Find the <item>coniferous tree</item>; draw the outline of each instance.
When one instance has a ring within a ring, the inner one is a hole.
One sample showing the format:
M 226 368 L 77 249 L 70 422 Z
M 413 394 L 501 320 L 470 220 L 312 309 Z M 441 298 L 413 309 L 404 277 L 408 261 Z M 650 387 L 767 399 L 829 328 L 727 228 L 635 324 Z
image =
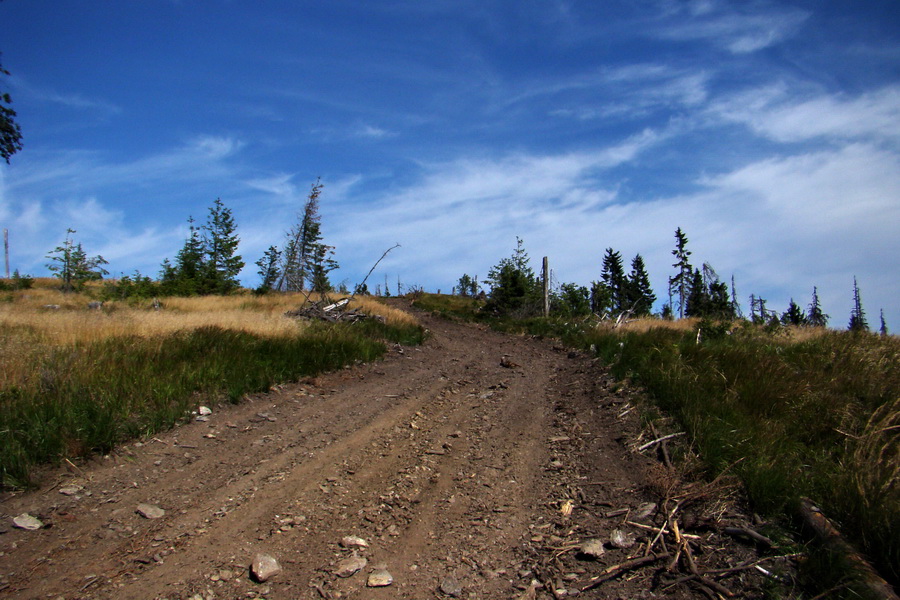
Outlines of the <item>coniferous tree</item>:
M 688 293 L 685 301 L 684 316 L 691 317 L 701 317 L 706 315 L 708 300 L 707 290 L 704 284 L 703 276 L 699 269 L 694 269 L 690 282 Z
M 853 298 L 854 306 L 852 310 L 848 329 L 855 332 L 862 331 L 868 331 L 869 327 L 862 305 L 861 298 L 858 287 L 856 277 L 854 277 L 853 294 Z
M 734 275 L 732 275 L 731 280 L 731 311 L 733 316 L 737 318 L 743 318 L 743 314 L 737 296 Z
M 628 278 L 628 286 L 629 292 L 628 303 L 636 315 L 649 315 L 656 298 L 651 287 L 642 256 L 638 253 L 633 259 L 631 265 L 631 271 Z
M 807 320 L 806 316 L 800 307 L 794 302 L 793 298 L 791 298 L 788 309 L 781 315 L 781 323 L 785 325 L 801 326 L 807 324 Z
M 165 294 L 182 295 L 192 295 L 201 293 L 202 287 L 202 278 L 204 274 L 204 249 L 200 233 L 201 229 L 195 225 L 194 217 L 188 217 L 189 233 L 183 246 L 176 255 L 174 265 L 167 259 L 163 261 L 161 276 L 162 290 Z
M 258 273 L 261 279 L 261 283 L 255 292 L 263 294 L 273 290 L 280 276 L 280 252 L 276 246 L 270 246 L 263 256 L 255 263 L 259 268 Z
M 607 291 L 610 302 L 610 309 L 616 313 L 620 313 L 629 309 L 628 302 L 628 285 L 622 261 L 621 254 L 610 247 L 606 249 L 602 264 L 601 280 Z
M 590 294 L 590 303 L 591 311 L 599 316 L 602 316 L 611 310 L 612 303 L 612 299 L 609 289 L 601 282 L 595 282 L 591 283 Z
M 591 313 L 588 288 L 572 283 L 564 283 L 560 285 L 559 292 L 554 299 L 555 309 L 567 316 L 583 316 Z
M 77 232 L 69 227 L 63 245 L 57 247 L 46 256 L 52 261 L 46 267 L 60 279 L 62 291 L 69 292 L 81 289 L 86 282 L 98 280 L 109 273 L 101 266 L 109 263 L 102 256 L 88 257 L 80 242 L 76 244 L 70 236 Z
M 678 313 L 680 318 L 684 318 L 687 305 L 687 298 L 690 293 L 692 280 L 694 276 L 694 270 L 689 261 L 691 253 L 686 247 L 688 239 L 679 226 L 675 232 L 676 240 L 676 248 L 671 252 L 676 258 L 676 263 L 673 264 L 677 271 L 676 275 L 669 279 L 669 283 L 670 293 L 675 293 L 678 298 Z
M 512 314 L 529 315 L 538 312 L 541 307 L 541 297 L 540 286 L 531 267 L 528 255 L 525 250 L 523 241 L 517 237 L 517 245 L 512 257 L 501 259 L 499 263 L 490 269 L 486 283 L 490 284 L 491 292 L 485 309 L 498 314 Z
M 827 326 L 829 316 L 822 311 L 819 300 L 816 287 L 814 286 L 811 302 L 807 309 L 806 320 L 809 325 L 815 327 L 823 327 Z
M 319 199 L 323 186 L 318 178 L 311 188 L 302 215 L 299 215 L 299 222 L 295 224 L 287 234 L 287 238 L 282 253 L 281 275 L 276 288 L 281 291 L 301 291 L 310 278 L 312 261 L 319 251 L 317 247 L 320 243 L 321 238 L 320 229 Z
M 733 319 L 735 315 L 732 301 L 729 298 L 727 284 L 721 281 L 718 275 L 712 266 L 707 261 L 703 265 L 702 276 L 704 289 L 703 302 L 699 316 L 720 319 Z
M 314 292 L 321 294 L 329 292 L 333 289 L 328 276 L 328 273 L 337 268 L 338 264 L 333 258 L 333 247 L 322 244 L 316 244 L 313 250 L 313 254 L 310 261 L 310 289 Z
M 220 198 L 217 198 L 210 209 L 207 222 L 203 227 L 204 278 L 200 293 L 227 293 L 239 287 L 239 282 L 237 278 L 244 265 L 241 255 L 236 255 L 239 242 L 239 238 L 236 233 L 236 225 L 230 209 L 224 206 Z
M 881 336 L 887 336 L 889 332 L 886 323 L 884 316 L 884 312 L 882 308 L 880 311 L 880 325 L 879 332 Z
M 15 120 L 17 113 L 9 106 L 12 100 L 9 94 L 4 92 L 0 92 L 0 158 L 4 159 L 8 165 L 10 157 L 18 151 L 22 149 L 22 136 L 20 126 Z M 11 74 L 0 65 L 0 76 Z

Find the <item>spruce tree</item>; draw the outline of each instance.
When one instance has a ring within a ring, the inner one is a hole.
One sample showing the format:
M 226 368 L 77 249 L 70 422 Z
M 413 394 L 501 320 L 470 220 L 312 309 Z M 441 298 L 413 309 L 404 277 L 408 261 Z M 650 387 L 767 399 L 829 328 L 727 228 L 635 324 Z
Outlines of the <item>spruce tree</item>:
M 188 218 L 189 234 L 183 246 L 176 255 L 174 266 L 169 266 L 167 258 L 163 265 L 163 288 L 166 293 L 177 295 L 193 295 L 202 293 L 202 277 L 205 271 L 204 262 L 204 250 L 199 227 L 195 226 L 195 221 L 192 216 Z
M 225 206 L 218 197 L 210 208 L 207 222 L 203 227 L 204 276 L 201 293 L 227 293 L 239 287 L 238 276 L 244 265 L 241 255 L 236 255 L 239 242 L 239 238 L 236 233 L 236 225 L 230 209 Z
M 791 298 L 788 309 L 781 315 L 781 323 L 785 325 L 801 326 L 807 324 L 807 319 L 801 308 L 794 302 L 793 298 Z
M 880 325 L 879 332 L 881 336 L 887 336 L 889 332 L 886 323 L 884 316 L 884 312 L 882 308 L 880 311 Z
M 628 285 L 629 293 L 628 302 L 636 315 L 650 315 L 652 306 L 656 299 L 650 284 L 649 279 L 642 256 L 638 253 L 633 259 L 631 265 L 631 271 L 628 278 Z
M 337 268 L 338 264 L 333 258 L 333 247 L 322 244 L 317 244 L 314 249 L 310 262 L 310 289 L 314 292 L 321 294 L 329 292 L 333 289 L 328 276 L 328 273 Z
M 257 293 L 263 294 L 273 290 L 280 276 L 280 251 L 274 246 L 270 246 L 263 256 L 255 264 L 259 267 L 258 274 L 260 275 L 261 283 L 256 289 Z
M 848 329 L 854 332 L 868 331 L 869 327 L 862 305 L 861 298 L 858 287 L 856 277 L 854 277 L 853 292 L 853 298 L 854 306 L 852 310 Z
M 709 301 L 706 287 L 704 284 L 703 276 L 699 269 L 694 269 L 685 303 L 684 312 L 684 316 L 691 317 L 701 317 L 706 316 Z
M 731 278 L 731 313 L 734 317 L 739 318 L 743 318 L 742 310 L 738 301 L 736 290 L 734 274 Z
M 510 258 L 501 259 L 499 263 L 490 269 L 486 282 L 491 286 L 491 293 L 484 309 L 499 315 L 515 314 L 524 316 L 533 314 L 539 311 L 541 306 L 541 297 L 540 286 L 531 267 L 522 239 L 517 237 L 517 246 Z
M 678 310 L 679 318 L 684 318 L 687 305 L 687 299 L 691 289 L 691 285 L 694 274 L 694 270 L 689 261 L 691 252 L 686 249 L 688 239 L 679 226 L 675 232 L 676 242 L 676 248 L 671 252 L 676 258 L 676 262 L 672 266 L 676 268 L 676 275 L 669 279 L 669 283 L 670 293 L 675 293 L 678 298 Z
M 829 316 L 822 311 L 819 300 L 816 287 L 814 286 L 811 302 L 807 309 L 806 320 L 809 325 L 815 327 L 823 327 L 827 326 Z
M 618 313 L 624 312 L 630 308 L 628 305 L 628 285 L 622 261 L 621 254 L 609 247 L 606 251 L 602 264 L 601 279 L 603 284 L 608 292 L 608 296 L 611 300 L 610 305 L 610 309 Z
M 591 311 L 597 315 L 602 316 L 611 310 L 612 302 L 612 297 L 607 287 L 601 282 L 595 282 L 591 283 L 590 294 L 590 303 Z
M 9 94 L 4 92 L 0 92 L 0 157 L 9 165 L 11 155 L 22 149 L 22 136 L 20 127 L 14 118 L 18 115 L 11 107 L 12 100 Z M 0 66 L 0 76 L 10 74 L 7 70 Z
M 287 234 L 287 238 L 282 253 L 281 276 L 276 287 L 281 291 L 300 291 L 304 289 L 305 285 L 311 278 L 311 265 L 317 253 L 321 238 L 320 229 L 321 218 L 319 212 L 319 199 L 323 186 L 319 179 L 312 185 L 304 207 L 302 215 L 298 215 L 300 221 L 295 224 Z
M 62 245 L 57 247 L 46 256 L 52 261 L 46 267 L 61 280 L 61 288 L 63 292 L 79 291 L 87 281 L 98 280 L 109 273 L 101 265 L 109 264 L 102 256 L 88 257 L 80 242 L 76 244 L 70 235 L 77 232 L 69 227 Z

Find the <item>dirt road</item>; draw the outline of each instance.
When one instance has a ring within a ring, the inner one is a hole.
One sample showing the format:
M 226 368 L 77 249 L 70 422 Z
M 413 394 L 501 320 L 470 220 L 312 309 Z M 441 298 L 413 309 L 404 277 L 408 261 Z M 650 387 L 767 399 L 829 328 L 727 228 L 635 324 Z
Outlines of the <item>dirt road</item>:
M 640 555 L 639 546 L 616 549 L 607 544 L 603 555 L 592 561 L 575 547 L 594 537 L 605 539 L 623 520 L 621 508 L 633 515 L 648 502 L 658 502 L 657 460 L 632 451 L 637 430 L 635 413 L 625 415 L 627 398 L 612 393 L 611 381 L 596 362 L 543 341 L 497 334 L 481 327 L 420 316 L 432 335 L 423 347 L 392 348 L 385 360 L 344 370 L 254 396 L 242 405 L 216 407 L 206 421 L 196 421 L 87 464 L 47 473 L 41 490 L 3 496 L 0 512 L 0 598 L 204 598 L 553 598 L 585 589 L 602 570 Z M 579 593 L 590 598 L 639 597 L 658 581 L 640 572 Z M 261 584 L 249 576 L 251 562 L 260 552 L 276 559 L 282 571 Z M 750 556 L 741 546 L 726 550 L 719 542 L 715 562 L 731 564 Z M 24 512 L 39 518 L 45 526 L 33 532 L 12 526 L 12 518 Z M 367 587 L 369 575 L 386 569 L 393 581 L 388 587 Z M 695 597 L 694 589 L 679 584 L 654 596 Z M 353 572 L 352 556 L 365 559 L 365 566 L 348 578 L 335 575 L 339 567 Z M 137 512 L 142 503 L 164 510 L 162 517 L 148 518 Z M 640 541 L 653 532 L 629 526 L 626 537 Z M 343 548 L 345 536 L 361 537 L 368 547 Z M 753 582 L 727 582 L 738 594 Z

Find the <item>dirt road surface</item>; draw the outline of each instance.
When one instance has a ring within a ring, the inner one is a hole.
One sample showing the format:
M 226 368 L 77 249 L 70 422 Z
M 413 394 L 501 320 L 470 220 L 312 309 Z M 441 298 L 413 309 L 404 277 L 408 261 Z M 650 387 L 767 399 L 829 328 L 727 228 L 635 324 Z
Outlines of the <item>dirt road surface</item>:
M 40 490 L 5 494 L 0 505 L 0 598 L 206 599 L 392 598 L 565 598 L 703 597 L 716 589 L 686 581 L 665 589 L 657 574 L 669 559 L 656 559 L 653 569 L 623 570 L 620 576 L 598 585 L 596 578 L 612 567 L 646 555 L 647 542 L 665 519 L 647 503 L 660 503 L 660 465 L 654 453 L 634 451 L 640 431 L 635 413 L 598 362 L 545 341 L 499 334 L 480 327 L 419 315 L 432 335 L 422 347 L 393 347 L 385 359 L 255 395 L 241 405 L 213 407 L 212 415 L 84 464 L 72 464 L 44 474 Z M 697 518 L 717 524 L 695 532 L 694 557 L 705 568 L 735 565 L 755 557 L 755 550 L 720 535 L 721 524 L 741 517 L 721 507 Z M 737 596 L 756 596 L 759 581 L 748 568 L 721 582 Z M 262 583 L 251 576 L 251 563 L 259 553 L 273 557 L 282 570 Z M 41 520 L 43 528 L 32 531 L 13 526 L 12 519 L 25 512 Z M 390 574 L 390 586 L 370 588 L 370 574 L 385 576 Z M 596 538 L 604 544 L 596 557 L 579 550 Z M 608 539 L 616 528 L 624 534 L 626 548 L 616 548 Z M 143 504 L 162 509 L 163 515 L 143 516 L 137 509 Z M 341 546 L 347 535 L 363 539 L 366 547 Z M 643 518 L 644 526 L 627 525 Z

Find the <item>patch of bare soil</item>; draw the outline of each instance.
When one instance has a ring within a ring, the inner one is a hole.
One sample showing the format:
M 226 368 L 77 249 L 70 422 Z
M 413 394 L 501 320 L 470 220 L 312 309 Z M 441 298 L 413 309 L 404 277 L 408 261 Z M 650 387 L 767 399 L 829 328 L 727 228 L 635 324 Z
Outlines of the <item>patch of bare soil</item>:
M 723 526 L 743 523 L 743 518 L 700 488 L 683 487 L 656 459 L 654 449 L 635 452 L 640 432 L 628 399 L 595 361 L 545 342 L 419 315 L 432 335 L 422 348 L 394 347 L 385 360 L 344 370 L 254 396 L 241 405 L 216 407 L 209 417 L 121 449 L 101 459 L 48 472 L 40 490 L 6 495 L 0 504 L 0 598 L 114 598 L 118 599 L 337 598 L 608 598 L 725 596 L 757 597 L 763 576 L 753 566 L 757 549 L 723 534 Z M 274 558 L 281 570 L 261 583 L 251 576 L 251 564 L 260 553 Z M 12 519 L 24 512 L 40 519 L 44 528 L 32 531 L 13 526 Z M 709 571 L 740 566 L 748 568 L 723 574 Z

